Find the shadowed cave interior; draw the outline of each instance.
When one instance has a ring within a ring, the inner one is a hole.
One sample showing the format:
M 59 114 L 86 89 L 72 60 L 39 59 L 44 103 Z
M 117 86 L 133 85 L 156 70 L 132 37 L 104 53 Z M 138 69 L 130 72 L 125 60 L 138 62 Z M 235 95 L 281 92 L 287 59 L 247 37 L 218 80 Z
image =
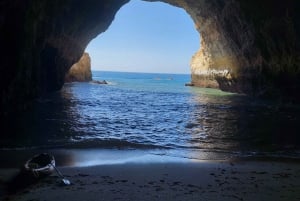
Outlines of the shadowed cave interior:
M 240 0 L 185 1 L 167 0 L 163 2 L 183 8 L 192 18 L 198 31 L 201 35 L 201 48 L 193 57 L 191 63 L 191 81 L 195 86 L 206 87 L 215 87 L 227 91 L 247 94 L 251 96 L 266 97 L 294 102 L 299 101 L 299 24 L 298 1 L 282 1 L 256 0 L 251 2 Z M 108 28 L 119 8 L 129 1 L 125 0 L 119 1 L 101 1 L 92 0 L 84 2 L 78 0 L 70 1 L 34 1 L 29 0 L 16 3 L 9 1 L 1 1 L 1 19 L 0 23 L 1 31 L 2 64 L 0 69 L 3 76 L 0 82 L 1 100 L 1 116 L 4 120 L 14 116 L 18 112 L 23 111 L 30 107 L 32 100 L 44 94 L 61 89 L 64 83 L 64 78 L 66 73 L 72 65 L 78 61 L 89 42 Z

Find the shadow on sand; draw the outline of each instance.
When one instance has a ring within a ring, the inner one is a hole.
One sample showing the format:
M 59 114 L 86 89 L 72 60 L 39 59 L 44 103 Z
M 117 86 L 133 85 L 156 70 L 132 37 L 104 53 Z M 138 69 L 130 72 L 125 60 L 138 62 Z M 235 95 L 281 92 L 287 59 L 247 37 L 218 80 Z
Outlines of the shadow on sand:
M 2 184 L 4 188 L 0 189 L 0 194 L 3 194 L 4 196 L 8 196 L 16 194 L 23 191 L 28 188 L 37 184 L 38 183 L 47 176 L 43 175 L 44 176 L 35 177 L 32 173 L 28 171 L 20 170 L 18 174 L 14 176 L 8 181 Z

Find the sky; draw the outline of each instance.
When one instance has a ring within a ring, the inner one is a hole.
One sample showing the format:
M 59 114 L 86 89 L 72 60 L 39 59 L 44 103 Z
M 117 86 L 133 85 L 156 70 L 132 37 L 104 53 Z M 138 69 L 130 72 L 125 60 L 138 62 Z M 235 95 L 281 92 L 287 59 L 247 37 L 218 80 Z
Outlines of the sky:
M 157 2 L 146 2 L 139 0 L 133 0 L 121 8 L 116 15 L 114 20 L 107 31 L 101 34 L 90 42 L 86 50 L 91 56 L 92 70 L 116 71 L 129 72 L 176 73 L 190 74 L 190 69 L 189 64 L 191 59 L 194 54 L 200 47 L 200 37 L 191 18 L 183 9 L 172 6 L 168 4 Z

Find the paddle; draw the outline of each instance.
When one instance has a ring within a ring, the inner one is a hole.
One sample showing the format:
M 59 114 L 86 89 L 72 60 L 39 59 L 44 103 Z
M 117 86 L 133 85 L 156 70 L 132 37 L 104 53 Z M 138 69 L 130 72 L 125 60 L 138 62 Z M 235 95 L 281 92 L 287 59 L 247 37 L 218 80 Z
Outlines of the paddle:
M 72 183 L 67 179 L 66 179 L 58 169 L 52 164 L 51 164 L 54 169 L 55 169 L 57 173 L 62 179 L 62 183 L 66 185 L 70 185 Z

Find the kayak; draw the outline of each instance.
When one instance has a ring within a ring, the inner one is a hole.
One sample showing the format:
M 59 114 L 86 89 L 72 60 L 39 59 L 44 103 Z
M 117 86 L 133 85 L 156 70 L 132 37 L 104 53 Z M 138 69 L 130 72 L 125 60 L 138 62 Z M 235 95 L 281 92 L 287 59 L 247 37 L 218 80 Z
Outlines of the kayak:
M 24 165 L 24 170 L 29 173 L 33 174 L 34 177 L 38 178 L 40 177 L 49 175 L 54 171 L 55 167 L 55 161 L 54 156 L 51 155 L 46 153 L 42 153 L 34 156 L 28 160 L 26 162 Z

